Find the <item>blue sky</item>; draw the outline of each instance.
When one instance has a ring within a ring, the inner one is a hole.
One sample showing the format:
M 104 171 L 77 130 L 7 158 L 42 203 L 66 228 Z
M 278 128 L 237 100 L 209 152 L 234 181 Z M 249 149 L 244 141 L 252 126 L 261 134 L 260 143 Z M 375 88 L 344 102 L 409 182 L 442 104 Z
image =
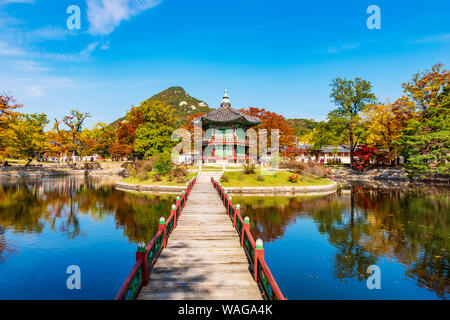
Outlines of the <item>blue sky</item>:
M 204 100 L 212 107 L 218 107 L 224 89 L 228 89 L 232 104 L 236 108 L 252 106 L 267 108 L 290 118 L 294 117 L 324 119 L 333 106 L 329 98 L 329 84 L 334 77 L 361 77 L 372 82 L 375 94 L 381 101 L 397 99 L 402 93 L 401 84 L 409 80 L 414 73 L 427 69 L 439 61 L 450 67 L 450 2 L 440 0 L 418 1 L 389 1 L 371 0 L 325 1 L 183 0 L 0 0 L 0 91 L 12 94 L 24 107 L 23 112 L 46 112 L 50 118 L 61 118 L 73 108 L 92 113 L 89 126 L 96 122 L 110 122 L 121 116 L 132 106 L 170 86 L 181 85 L 193 96 Z M 369 30 L 366 25 L 368 5 L 377 4 L 381 10 L 381 30 Z M 69 30 L 65 24 L 69 15 L 65 12 L 69 5 L 78 5 L 81 10 L 81 30 Z

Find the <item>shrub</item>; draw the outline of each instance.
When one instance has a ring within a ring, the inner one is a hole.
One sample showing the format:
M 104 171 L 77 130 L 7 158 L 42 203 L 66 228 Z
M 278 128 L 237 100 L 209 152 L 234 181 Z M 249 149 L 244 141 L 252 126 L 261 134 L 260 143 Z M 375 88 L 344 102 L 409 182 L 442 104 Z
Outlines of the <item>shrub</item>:
M 187 167 L 186 165 L 177 165 L 172 168 L 170 172 L 170 176 L 175 177 L 184 177 L 188 174 Z
M 244 174 L 248 175 L 251 174 L 255 174 L 256 172 L 256 168 L 255 164 L 250 163 L 248 164 L 243 164 L 243 170 Z
M 154 164 L 154 167 L 155 171 L 161 175 L 166 175 L 172 170 L 173 166 L 173 165 L 170 154 L 168 153 L 162 153 L 164 154 L 160 154 Z
M 220 179 L 221 182 L 228 182 L 229 180 L 228 176 L 224 174 L 223 174 L 221 178 Z
M 262 175 L 258 175 L 257 179 L 255 180 L 260 181 L 264 181 L 265 179 Z
M 176 177 L 175 182 L 179 184 L 187 182 L 186 181 L 186 180 L 184 176 L 178 176 L 180 177 Z
M 148 173 L 151 172 L 156 159 L 152 158 L 153 159 L 145 160 L 141 160 L 135 161 L 127 166 L 126 173 L 131 176 L 140 179 L 145 179 L 148 177 Z
M 341 164 L 341 159 L 339 158 L 328 158 L 327 160 L 327 164 L 336 165 Z
M 153 176 L 153 180 L 156 181 L 161 181 L 161 177 L 160 174 L 156 173 L 158 174 L 154 174 Z
M 292 183 L 298 183 L 299 177 L 301 177 L 297 174 L 293 174 L 288 177 L 288 181 Z
M 328 170 L 323 165 L 313 162 L 308 162 L 303 171 L 304 176 L 305 175 L 316 176 L 320 178 L 324 178 L 328 176 Z
M 294 160 L 288 160 L 290 161 L 283 162 L 280 166 L 280 168 L 288 169 L 288 170 L 292 171 L 297 174 L 303 174 L 306 164 L 303 162 L 298 161 Z

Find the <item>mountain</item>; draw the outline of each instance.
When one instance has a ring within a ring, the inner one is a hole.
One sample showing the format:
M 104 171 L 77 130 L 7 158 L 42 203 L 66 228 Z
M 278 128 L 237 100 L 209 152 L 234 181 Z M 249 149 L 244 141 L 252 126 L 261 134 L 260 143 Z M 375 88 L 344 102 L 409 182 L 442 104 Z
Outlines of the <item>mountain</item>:
M 296 129 L 296 133 L 297 137 L 300 137 L 305 135 L 309 133 L 317 126 L 317 122 L 316 121 L 312 119 L 311 120 L 299 118 L 297 119 L 287 119 L 288 124 L 292 127 Z
M 205 102 L 195 98 L 189 95 L 182 87 L 177 86 L 175 87 L 171 87 L 149 98 L 150 101 L 160 101 L 168 104 L 172 106 L 175 110 L 175 116 L 179 125 L 183 124 L 190 115 L 201 112 L 211 112 L 212 110 Z M 116 126 L 126 117 L 123 117 L 111 123 L 111 126 Z

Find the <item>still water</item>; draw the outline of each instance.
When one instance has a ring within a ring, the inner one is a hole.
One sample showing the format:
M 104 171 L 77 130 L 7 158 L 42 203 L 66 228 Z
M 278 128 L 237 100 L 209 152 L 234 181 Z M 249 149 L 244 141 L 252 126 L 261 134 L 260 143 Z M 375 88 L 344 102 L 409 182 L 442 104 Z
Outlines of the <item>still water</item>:
M 252 233 L 263 240 L 267 261 L 275 278 L 286 297 L 290 299 L 448 299 L 450 288 L 449 252 L 450 246 L 450 205 L 448 189 L 398 188 L 381 188 L 353 186 L 328 196 L 302 197 L 233 197 L 233 202 L 241 204 L 243 215 L 250 216 Z M 159 217 L 168 217 L 171 205 L 176 198 L 171 195 L 141 195 L 114 190 L 114 179 L 96 178 L 59 178 L 34 180 L 0 180 L 0 299 L 112 299 L 115 295 L 134 264 L 136 244 L 141 241 L 150 241 L 156 231 Z M 381 268 L 381 290 L 369 290 L 366 285 L 367 267 L 375 264 Z M 81 268 L 82 290 L 68 290 L 66 284 L 69 275 L 65 271 L 72 264 Z
M 395 188 L 352 186 L 331 195 L 299 198 L 279 197 L 233 197 L 233 203 L 240 203 L 243 216 L 250 216 L 252 235 L 263 240 L 266 260 L 283 294 L 290 299 L 448 299 L 450 295 L 450 194 L 449 189 L 412 186 L 402 186 Z M 366 282 L 370 275 L 366 269 L 371 265 L 377 265 L 381 272 L 381 288 L 369 290 Z
M 159 216 L 168 217 L 175 197 L 170 195 L 160 196 L 138 195 L 115 190 L 113 185 L 114 179 L 57 178 L 59 179 L 8 181 L 0 180 L 0 299 L 113 299 L 135 262 L 136 244 L 141 241 L 150 241 L 156 232 Z M 70 274 L 66 273 L 67 267 L 73 265 L 80 266 L 82 290 L 68 290 L 66 282 Z

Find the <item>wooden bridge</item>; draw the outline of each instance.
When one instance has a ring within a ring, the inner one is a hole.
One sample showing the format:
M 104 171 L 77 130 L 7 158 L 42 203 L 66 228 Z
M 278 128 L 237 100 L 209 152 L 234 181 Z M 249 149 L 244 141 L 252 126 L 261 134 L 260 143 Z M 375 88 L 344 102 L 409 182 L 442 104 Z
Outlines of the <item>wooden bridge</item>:
M 249 221 L 242 218 L 239 206 L 234 206 L 217 179 L 220 174 L 214 173 L 202 173 L 198 178 L 194 178 L 187 184 L 185 189 L 172 208 L 171 214 L 167 221 L 161 218 L 158 232 L 148 245 L 140 244 L 136 256 L 136 263 L 115 299 L 166 300 L 206 299 L 211 300 L 235 300 L 284 299 L 264 260 L 264 251 L 261 244 L 254 241 L 249 229 Z

